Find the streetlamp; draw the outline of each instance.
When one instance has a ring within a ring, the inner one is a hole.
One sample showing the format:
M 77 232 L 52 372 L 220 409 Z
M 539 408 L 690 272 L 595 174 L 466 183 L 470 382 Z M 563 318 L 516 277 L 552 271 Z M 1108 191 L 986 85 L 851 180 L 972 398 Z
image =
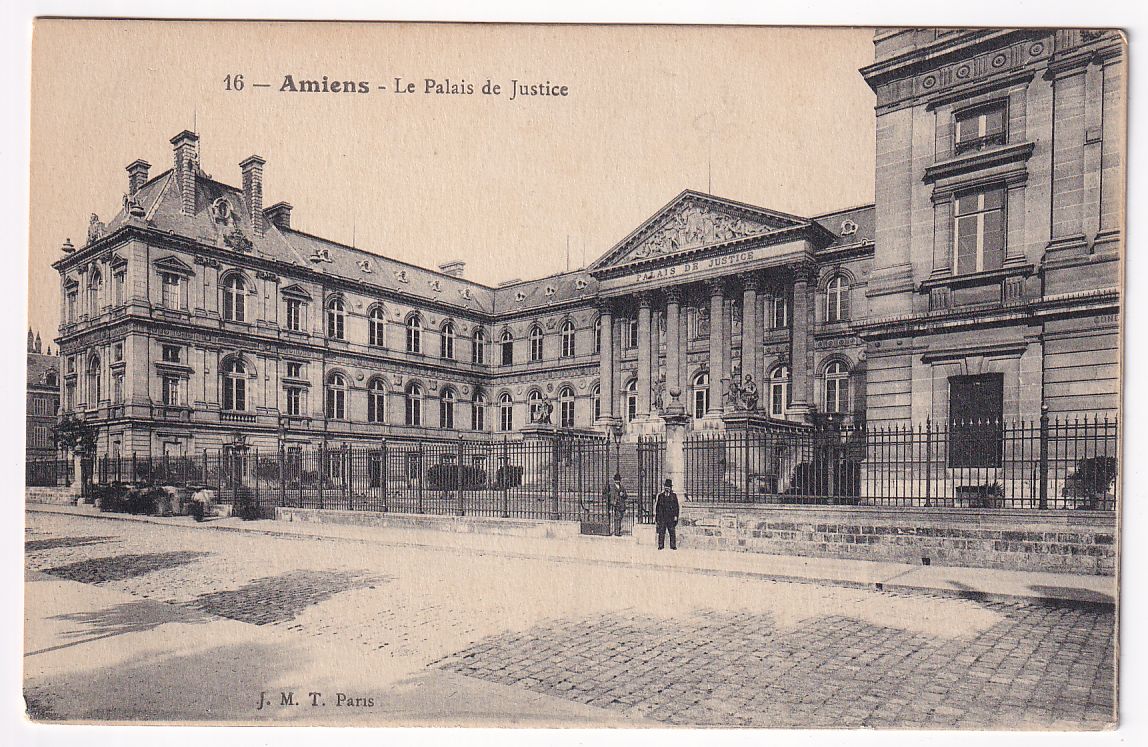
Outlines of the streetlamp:
M 620 444 L 623 433 L 623 426 L 620 419 L 616 419 L 611 426 L 611 432 L 614 438 L 616 449 L 616 473 L 620 474 L 621 463 L 620 454 Z M 609 479 L 609 474 L 606 478 Z

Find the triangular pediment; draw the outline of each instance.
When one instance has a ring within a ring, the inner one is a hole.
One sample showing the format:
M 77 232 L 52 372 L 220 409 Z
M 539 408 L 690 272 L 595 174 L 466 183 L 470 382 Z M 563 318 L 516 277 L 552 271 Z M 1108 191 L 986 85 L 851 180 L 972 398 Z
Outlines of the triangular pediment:
M 161 258 L 154 260 L 153 265 L 158 270 L 171 272 L 177 274 L 190 276 L 194 274 L 194 270 L 179 258 L 173 255 L 168 255 Z
M 809 224 L 806 219 L 700 193 L 687 190 L 661 209 L 592 265 L 590 269 L 595 270 L 686 252 L 743 238 Z

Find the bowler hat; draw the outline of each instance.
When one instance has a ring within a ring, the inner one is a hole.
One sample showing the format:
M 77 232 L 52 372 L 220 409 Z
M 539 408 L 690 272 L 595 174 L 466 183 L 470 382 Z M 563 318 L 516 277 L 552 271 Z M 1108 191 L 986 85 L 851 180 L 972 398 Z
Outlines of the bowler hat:
M 665 487 L 672 487 L 672 480 L 670 479 L 665 479 L 664 484 Z

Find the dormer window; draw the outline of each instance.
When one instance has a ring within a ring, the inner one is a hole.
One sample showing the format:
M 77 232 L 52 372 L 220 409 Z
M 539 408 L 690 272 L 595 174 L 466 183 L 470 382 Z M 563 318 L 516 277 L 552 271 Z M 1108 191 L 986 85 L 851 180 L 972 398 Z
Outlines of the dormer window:
M 1005 102 L 999 101 L 990 104 L 965 110 L 955 114 L 955 154 L 960 155 L 967 152 L 981 150 L 985 148 L 1005 144 L 1007 137 L 1006 127 L 1007 113 Z

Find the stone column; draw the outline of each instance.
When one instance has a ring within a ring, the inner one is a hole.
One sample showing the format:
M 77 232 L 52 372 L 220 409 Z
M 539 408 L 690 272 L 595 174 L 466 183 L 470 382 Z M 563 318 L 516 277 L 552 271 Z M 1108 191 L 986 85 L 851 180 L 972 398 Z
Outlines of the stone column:
M 600 356 L 599 365 L 601 416 L 599 421 L 607 421 L 612 420 L 615 414 L 614 375 L 614 338 L 612 310 L 608 302 L 603 302 L 600 307 Z
M 724 391 L 721 379 L 727 375 L 727 362 L 725 358 L 726 343 L 725 336 L 726 329 L 725 316 L 725 302 L 723 281 L 719 280 L 708 281 L 710 296 L 710 320 L 709 343 L 710 356 L 709 367 L 709 410 L 707 414 L 720 415 L 723 410 L 723 395 Z
M 637 387 L 637 408 L 636 417 L 640 420 L 649 416 L 650 410 L 652 375 L 651 331 L 651 319 L 652 297 L 649 292 L 642 292 L 639 298 L 638 326 Z
M 682 390 L 681 369 L 681 334 L 680 313 L 681 291 L 677 286 L 666 289 L 666 400 L 665 404 L 668 408 L 673 400 L 671 393 L 676 391 L 680 394 Z
M 791 376 L 792 388 L 790 411 L 799 417 L 807 418 L 813 409 L 813 378 L 811 369 L 812 361 L 812 308 L 811 289 L 815 282 L 816 268 L 811 264 L 802 264 L 793 267 L 793 292 L 791 330 Z
M 756 274 L 748 274 L 743 277 L 742 312 L 741 367 L 743 382 L 746 376 L 752 377 L 760 390 L 761 383 L 758 377 L 758 361 L 761 334 L 757 324 L 758 296 L 758 279 Z
M 764 351 L 764 334 L 767 323 L 767 295 L 761 292 L 760 280 L 755 308 L 755 315 L 756 337 L 754 341 L 756 352 L 756 367 L 753 372 L 759 388 L 760 397 L 764 398 L 763 386 L 766 376 L 766 363 Z M 764 403 L 764 399 L 758 400 Z

